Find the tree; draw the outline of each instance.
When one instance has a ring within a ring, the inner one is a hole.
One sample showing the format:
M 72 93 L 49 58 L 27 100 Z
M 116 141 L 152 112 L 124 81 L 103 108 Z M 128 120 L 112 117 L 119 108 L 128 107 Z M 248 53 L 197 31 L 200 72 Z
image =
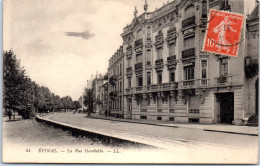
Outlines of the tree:
M 92 89 L 85 88 L 84 90 L 83 99 L 83 103 L 88 109 L 88 110 L 92 112 L 93 110 L 93 94 Z

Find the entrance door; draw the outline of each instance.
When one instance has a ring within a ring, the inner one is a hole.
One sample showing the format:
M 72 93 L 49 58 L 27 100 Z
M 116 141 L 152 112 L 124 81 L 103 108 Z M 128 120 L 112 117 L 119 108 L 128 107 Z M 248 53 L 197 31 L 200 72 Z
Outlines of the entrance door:
M 216 94 L 217 100 L 217 101 L 219 104 L 218 109 L 220 110 L 215 110 L 219 112 L 219 117 L 216 118 L 219 118 L 218 122 L 226 124 L 232 124 L 232 122 L 234 119 L 234 94 L 232 93 L 218 93 L 220 94 Z
M 128 114 L 127 117 L 128 119 L 132 119 L 132 103 L 128 98 L 127 102 L 128 106 L 127 105 L 128 112 L 127 110 Z

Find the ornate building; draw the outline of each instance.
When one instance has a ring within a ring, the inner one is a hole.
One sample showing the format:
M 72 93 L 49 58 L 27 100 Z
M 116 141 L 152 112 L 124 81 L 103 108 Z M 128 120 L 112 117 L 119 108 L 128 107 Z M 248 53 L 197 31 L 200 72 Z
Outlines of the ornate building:
M 206 30 L 207 20 L 207 15 L 210 8 L 221 10 L 226 10 L 238 13 L 245 13 L 246 9 L 245 1 L 241 0 L 173 0 L 175 1 L 169 2 L 153 12 L 147 12 L 148 4 L 145 2 L 144 8 L 145 12 L 138 16 L 136 8 L 134 14 L 134 18 L 131 24 L 125 27 L 121 35 L 123 39 L 122 55 L 117 58 L 115 54 L 109 61 L 109 76 L 114 86 L 110 86 L 110 92 L 117 90 L 119 80 L 124 87 L 124 99 L 119 100 L 115 98 L 116 101 L 111 106 L 111 111 L 119 108 L 117 100 L 124 105 L 120 107 L 125 118 L 134 119 L 143 119 L 158 120 L 180 122 L 205 123 L 223 123 L 241 125 L 243 122 L 243 118 L 253 116 L 256 112 L 256 103 L 250 103 L 245 85 L 247 81 L 246 67 L 243 68 L 247 56 L 245 51 L 247 47 L 246 38 L 247 31 L 246 27 L 246 23 L 250 24 L 250 20 L 244 22 L 238 57 L 234 58 L 203 52 L 201 50 Z M 118 78 L 119 73 L 114 71 L 122 71 L 116 70 L 120 63 L 123 66 L 121 79 Z M 258 50 L 255 50 L 254 56 L 258 56 Z M 258 64 L 258 58 L 255 62 Z
M 109 111 L 109 115 L 121 118 L 125 117 L 124 116 L 123 97 L 123 85 L 124 83 L 123 78 L 124 74 L 123 70 L 124 66 L 123 59 L 124 55 L 123 52 L 123 48 L 121 45 L 120 47 L 109 60 L 108 75 L 108 79 L 109 83 L 108 87 Z

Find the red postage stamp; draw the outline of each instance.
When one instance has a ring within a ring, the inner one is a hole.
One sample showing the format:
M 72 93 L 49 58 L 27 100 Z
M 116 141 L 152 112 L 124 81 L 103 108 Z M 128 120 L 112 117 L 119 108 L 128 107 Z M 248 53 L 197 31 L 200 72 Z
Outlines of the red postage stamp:
M 210 14 L 208 20 L 207 31 L 205 36 L 202 50 L 206 52 L 225 55 L 235 57 L 237 57 L 238 52 L 240 43 L 240 39 L 242 27 L 243 25 L 244 15 L 235 13 L 233 13 L 211 9 Z

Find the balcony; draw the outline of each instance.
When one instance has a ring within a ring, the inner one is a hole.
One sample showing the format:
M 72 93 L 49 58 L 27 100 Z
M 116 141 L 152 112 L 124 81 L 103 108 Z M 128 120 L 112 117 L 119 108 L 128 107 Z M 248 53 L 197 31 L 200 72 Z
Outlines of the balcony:
M 113 91 L 109 93 L 110 98 L 115 100 L 117 97 L 118 96 L 116 91 Z
M 183 50 L 182 53 L 182 59 L 196 58 L 195 57 L 195 48 L 191 48 L 189 49 Z
M 164 67 L 163 60 L 164 59 L 159 59 L 155 61 L 155 68 L 158 69 L 163 68 Z
M 140 63 L 135 64 L 135 70 L 143 70 L 143 67 L 142 62 Z
M 183 87 L 193 87 L 195 84 L 195 80 L 193 79 L 191 80 L 187 80 L 183 81 Z
M 135 88 L 136 92 L 142 92 L 142 86 L 137 87 Z
M 167 34 L 170 34 L 176 32 L 176 27 L 172 28 L 167 31 Z
M 200 114 L 200 110 L 198 109 L 189 109 L 188 112 L 190 114 Z
M 128 67 L 127 69 L 126 67 L 126 73 L 127 77 L 131 77 L 132 75 L 132 67 Z
M 258 60 L 256 59 L 251 59 L 251 57 L 246 57 L 245 60 L 245 73 L 247 77 L 251 78 L 257 75 L 258 75 L 258 65 L 259 67 L 258 63 Z
M 226 76 L 222 76 L 215 78 L 215 85 L 218 86 L 230 86 L 232 82 L 232 76 L 230 75 Z
M 114 75 L 110 77 L 109 80 L 110 85 L 111 84 L 115 84 L 117 80 L 118 76 Z
M 135 43 L 135 48 L 140 47 L 144 46 L 143 45 L 143 43 L 142 39 L 138 39 L 140 40 L 136 40 Z
M 191 16 L 193 17 L 190 17 L 182 21 L 182 28 L 184 28 L 191 25 L 195 25 L 195 16 Z
M 167 57 L 167 60 L 168 64 L 167 65 L 169 70 L 174 69 L 176 69 L 177 61 L 176 62 L 176 57 L 174 54 L 173 56 Z

